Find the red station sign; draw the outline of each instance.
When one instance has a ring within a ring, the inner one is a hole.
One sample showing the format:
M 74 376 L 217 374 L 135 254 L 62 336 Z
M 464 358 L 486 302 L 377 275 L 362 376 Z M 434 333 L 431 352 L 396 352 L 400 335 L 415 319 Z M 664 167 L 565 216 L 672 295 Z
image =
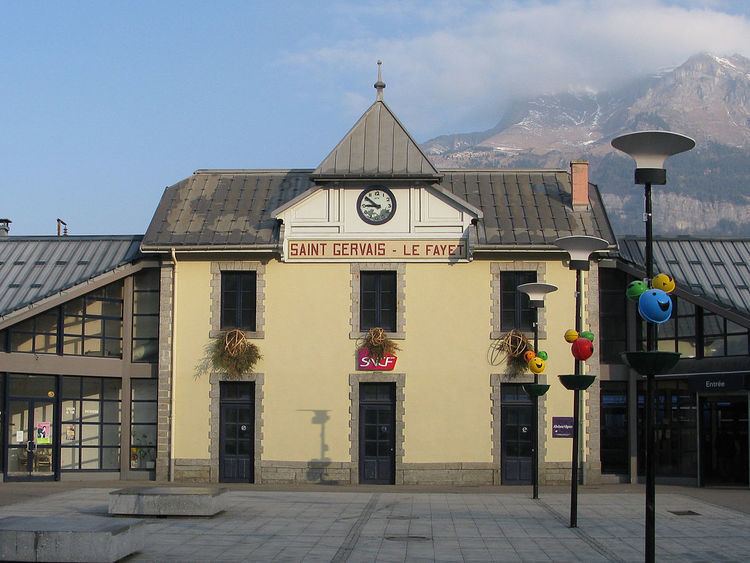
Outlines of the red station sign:
M 364 371 L 391 371 L 395 368 L 397 357 L 392 355 L 384 355 L 379 361 L 376 359 L 369 356 L 369 349 L 362 347 L 357 352 L 357 369 Z

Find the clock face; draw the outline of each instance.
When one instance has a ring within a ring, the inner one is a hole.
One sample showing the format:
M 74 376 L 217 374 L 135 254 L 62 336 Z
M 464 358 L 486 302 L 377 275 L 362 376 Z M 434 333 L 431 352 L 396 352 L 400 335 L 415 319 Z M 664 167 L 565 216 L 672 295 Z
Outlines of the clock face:
M 369 224 L 378 225 L 386 223 L 394 216 L 396 208 L 396 200 L 392 192 L 383 186 L 370 186 L 362 191 L 357 200 L 357 211 L 362 220 Z

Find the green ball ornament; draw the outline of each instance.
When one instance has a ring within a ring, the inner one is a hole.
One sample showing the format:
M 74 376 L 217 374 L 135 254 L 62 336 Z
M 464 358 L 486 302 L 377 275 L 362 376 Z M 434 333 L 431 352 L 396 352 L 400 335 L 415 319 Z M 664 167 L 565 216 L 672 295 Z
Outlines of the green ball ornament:
M 638 300 L 640 296 L 648 290 L 648 285 L 641 280 L 635 280 L 628 285 L 626 290 L 626 294 L 627 298 L 634 301 Z
M 584 331 L 580 333 L 581 337 L 591 341 L 592 343 L 594 340 L 594 333 L 590 331 Z
M 548 359 L 548 355 L 547 352 L 543 351 L 541 351 L 536 355 L 545 361 L 549 360 Z

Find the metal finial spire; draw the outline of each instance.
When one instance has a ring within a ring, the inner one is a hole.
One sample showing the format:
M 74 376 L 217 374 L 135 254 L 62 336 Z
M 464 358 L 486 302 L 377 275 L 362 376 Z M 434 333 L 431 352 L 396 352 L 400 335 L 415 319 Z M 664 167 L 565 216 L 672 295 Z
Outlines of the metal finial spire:
M 383 91 L 386 85 L 382 80 L 381 69 L 382 61 L 378 59 L 377 63 L 378 67 L 378 76 L 377 81 L 374 85 L 377 92 L 376 97 L 376 101 L 383 101 Z

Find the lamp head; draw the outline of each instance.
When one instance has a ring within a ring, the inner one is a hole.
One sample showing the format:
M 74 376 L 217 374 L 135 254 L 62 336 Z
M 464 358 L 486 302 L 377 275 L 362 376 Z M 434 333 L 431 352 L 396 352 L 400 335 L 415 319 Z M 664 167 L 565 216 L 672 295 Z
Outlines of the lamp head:
M 569 269 L 576 270 L 589 270 L 589 261 L 592 253 L 608 248 L 609 242 L 604 239 L 596 237 L 581 235 L 575 235 L 558 238 L 554 242 L 555 246 L 567 251 L 570 256 Z
M 528 283 L 517 286 L 518 290 L 528 295 L 530 299 L 530 306 L 536 308 L 543 307 L 546 294 L 557 291 L 558 287 L 552 284 L 542 283 Z
M 614 148 L 631 156 L 636 161 L 635 184 L 651 184 L 662 185 L 666 183 L 666 171 L 663 164 L 667 158 L 673 155 L 690 150 L 695 146 L 695 141 L 687 136 L 667 131 L 643 131 L 623 135 L 615 138 L 610 142 Z

